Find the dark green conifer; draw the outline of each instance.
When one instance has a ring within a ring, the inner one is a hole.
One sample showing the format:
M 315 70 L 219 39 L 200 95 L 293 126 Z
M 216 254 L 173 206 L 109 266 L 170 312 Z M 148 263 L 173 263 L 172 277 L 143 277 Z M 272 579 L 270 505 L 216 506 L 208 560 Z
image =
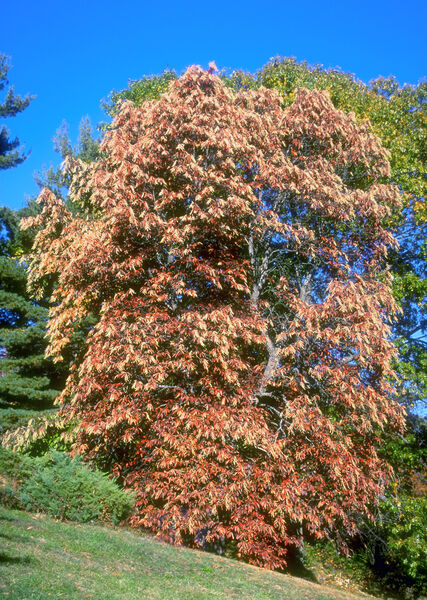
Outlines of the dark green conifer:
M 10 133 L 6 127 L 3 125 L 0 129 L 0 169 L 7 169 L 18 165 L 24 161 L 27 156 L 19 147 L 21 143 L 17 137 L 13 139 L 9 137 Z M 15 94 L 13 87 L 9 87 L 3 102 L 0 102 L 0 118 L 6 118 L 13 117 L 27 108 L 34 97 L 28 95 L 24 97 Z M 7 76 L 9 68 L 9 57 L 0 53 L 0 92 L 2 92 L 9 83 Z
M 0 406 L 7 407 L 44 408 L 51 406 L 63 382 L 63 367 L 59 368 L 43 356 L 47 343 L 45 337 L 47 313 L 47 302 L 42 300 L 37 302 L 31 299 L 26 289 L 27 277 L 25 266 L 19 259 L 31 247 L 32 237 L 29 233 L 19 231 L 19 219 L 34 213 L 39 209 L 34 202 L 30 202 L 27 207 L 19 211 L 14 211 L 6 207 L 0 208 L 1 241 L 0 246 L 0 346 L 2 357 L 0 368 Z

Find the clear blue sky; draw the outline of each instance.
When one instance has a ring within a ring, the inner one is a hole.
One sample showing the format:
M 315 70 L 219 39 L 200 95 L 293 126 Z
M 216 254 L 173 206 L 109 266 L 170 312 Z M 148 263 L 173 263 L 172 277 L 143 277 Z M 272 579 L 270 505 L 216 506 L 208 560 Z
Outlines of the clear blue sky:
M 339 66 L 366 82 L 379 75 L 395 74 L 401 83 L 417 83 L 426 73 L 426 51 L 425 32 L 427 5 L 424 0 L 367 0 L 340 2 L 305 0 L 226 1 L 209 2 L 181 1 L 109 0 L 39 1 L 5 2 L 0 10 L 1 20 L 0 51 L 11 56 L 13 68 L 9 72 L 9 78 L 19 94 L 31 93 L 38 96 L 26 111 L 5 123 L 32 153 L 26 162 L 16 168 L 0 172 L 0 203 L 19 208 L 25 204 L 25 197 L 37 193 L 32 174 L 44 165 L 56 164 L 59 158 L 52 150 L 52 138 L 64 118 L 69 123 L 71 136 L 75 142 L 80 119 L 88 114 L 94 124 L 106 118 L 99 104 L 112 90 L 127 87 L 128 80 L 159 72 L 168 67 L 180 72 L 191 64 L 207 65 L 213 59 L 218 67 L 256 71 L 273 56 L 294 56 L 298 59 L 327 66 Z

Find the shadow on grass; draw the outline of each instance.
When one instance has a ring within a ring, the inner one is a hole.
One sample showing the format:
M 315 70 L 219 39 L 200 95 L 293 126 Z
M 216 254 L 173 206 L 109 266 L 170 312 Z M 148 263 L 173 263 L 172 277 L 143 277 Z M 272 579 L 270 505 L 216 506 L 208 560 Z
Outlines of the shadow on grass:
M 29 541 L 27 537 L 25 536 L 13 533 L 14 534 L 9 534 L 2 532 L 0 532 L 0 538 L 13 542 L 18 542 L 28 543 Z
M 319 583 L 316 577 L 314 572 L 306 567 L 304 563 L 304 556 L 297 551 L 292 551 L 292 549 L 287 558 L 287 566 L 283 572 L 296 577 L 309 581 L 313 583 Z
M 24 565 L 29 564 L 34 561 L 32 561 L 31 557 L 26 556 L 24 557 L 10 556 L 4 553 L 5 552 L 0 552 L 0 564 L 20 564 Z

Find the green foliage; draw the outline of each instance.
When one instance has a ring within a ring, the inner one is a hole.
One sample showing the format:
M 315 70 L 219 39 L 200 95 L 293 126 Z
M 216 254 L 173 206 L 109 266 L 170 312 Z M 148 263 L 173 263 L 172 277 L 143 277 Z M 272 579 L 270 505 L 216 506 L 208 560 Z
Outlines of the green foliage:
M 23 257 L 31 250 L 36 231 L 22 231 L 19 226 L 21 218 L 35 216 L 40 212 L 40 206 L 32 199 L 22 210 L 14 211 L 7 207 L 0 207 L 0 347 L 2 351 L 0 370 L 2 374 L 0 381 L 0 407 L 17 407 L 44 409 L 52 405 L 59 391 L 63 386 L 66 375 L 66 368 L 62 365 L 54 365 L 52 360 L 44 357 L 47 342 L 45 338 L 49 302 L 48 300 L 53 282 L 48 282 L 45 295 L 36 302 L 27 289 L 27 279 L 26 266 Z
M 425 534 L 427 530 L 427 498 L 421 498 L 407 497 L 393 505 L 389 503 L 387 507 L 387 513 L 390 517 L 386 525 L 389 554 L 391 558 L 399 562 L 403 567 L 402 571 L 417 580 L 427 580 L 427 548 L 425 542 Z
M 22 481 L 31 477 L 33 472 L 33 467 L 29 458 L 16 453 L 11 452 L 0 446 L 0 504 L 8 508 L 24 509 L 18 489 Z
M 403 312 L 394 328 L 395 342 L 399 350 L 399 361 L 397 365 L 397 369 L 401 377 L 400 391 L 400 401 L 410 409 L 427 398 L 427 315 L 427 281 L 425 277 L 427 252 L 427 222 L 417 218 L 414 201 L 403 211 L 404 222 L 398 227 L 397 236 L 399 243 L 399 249 L 389 253 L 389 262 L 394 275 L 393 288 L 394 295 Z
M 9 138 L 9 132 L 5 126 L 0 128 L 0 169 L 7 169 L 16 166 L 21 163 L 26 159 L 27 155 L 23 153 L 19 146 L 20 143 L 18 138 L 12 139 Z M 14 93 L 14 88 L 10 87 L 4 100 L 0 105 L 0 118 L 4 118 L 13 117 L 27 108 L 35 96 L 27 96 L 24 98 Z M 9 57 L 0 53 L 0 93 L 9 83 L 7 76 L 9 68 Z
M 382 456 L 393 466 L 395 479 L 392 487 L 394 491 L 404 495 L 419 495 L 423 492 L 420 487 L 421 483 L 427 472 L 427 419 L 421 416 L 408 414 L 406 420 L 406 429 L 405 436 L 399 435 L 383 435 Z
M 34 468 L 32 461 L 29 457 L 8 450 L 0 445 L 0 473 L 13 484 L 20 484 L 23 480 L 28 479 L 32 475 Z
M 26 289 L 27 277 L 24 265 L 19 261 L 19 257 L 31 247 L 33 236 L 26 232 L 20 232 L 18 226 L 20 217 L 36 214 L 37 207 L 32 203 L 21 211 L 12 211 L 4 206 L 0 211 L 0 223 L 3 233 L 0 261 L 0 345 L 2 352 L 0 387 L 0 406 L 7 407 L 44 408 L 51 406 L 65 378 L 65 369 L 54 365 L 52 360 L 45 358 L 44 353 L 47 343 L 45 336 L 48 303 L 44 299 L 35 304 Z
M 389 498 L 381 503 L 381 518 L 377 522 L 375 528 L 375 537 L 370 536 L 371 544 L 370 549 L 374 558 L 374 568 L 382 579 L 385 586 L 395 590 L 400 590 L 408 586 L 418 593 L 427 593 L 427 547 L 425 539 L 425 534 L 427 530 L 427 497 L 403 497 Z M 371 546 L 374 539 L 375 545 Z
M 50 450 L 58 450 L 64 452 L 70 451 L 75 438 L 75 423 L 59 415 L 57 410 L 49 410 L 39 413 L 33 411 L 32 418 L 23 425 L 10 430 L 3 436 L 2 442 L 5 447 L 16 452 L 23 452 L 32 456 L 42 456 Z
M 171 70 L 165 70 L 159 75 L 146 76 L 138 80 L 130 81 L 127 89 L 118 92 L 113 90 L 110 95 L 110 102 L 105 103 L 103 107 L 110 116 L 116 116 L 119 104 L 123 101 L 130 101 L 138 106 L 148 100 L 157 100 L 163 93 L 167 91 L 169 84 L 177 79 L 177 74 Z
M 7 485 L 3 486 L 0 481 L 0 505 L 6 508 L 22 510 L 24 509 L 19 497 L 16 493 L 14 489 Z
M 5 486 L 6 490 L 2 496 L 9 500 L 6 505 L 10 506 L 12 498 L 26 510 L 46 513 L 58 518 L 81 522 L 104 521 L 116 524 L 126 518 L 132 510 L 133 500 L 132 495 L 120 489 L 115 482 L 99 471 L 93 471 L 84 466 L 80 458 L 71 458 L 68 454 L 52 451 L 39 458 L 33 458 L 17 454 L 0 447 L 0 470 L 10 483 Z
M 32 477 L 24 481 L 20 488 L 21 501 L 27 510 L 45 512 L 53 516 L 79 522 L 86 522 L 98 520 L 117 524 L 130 514 L 133 501 L 131 496 L 119 489 L 117 485 L 105 475 L 98 471 L 90 471 L 83 466 L 79 458 L 72 458 L 66 454 L 53 451 L 41 457 L 34 459 L 35 469 Z

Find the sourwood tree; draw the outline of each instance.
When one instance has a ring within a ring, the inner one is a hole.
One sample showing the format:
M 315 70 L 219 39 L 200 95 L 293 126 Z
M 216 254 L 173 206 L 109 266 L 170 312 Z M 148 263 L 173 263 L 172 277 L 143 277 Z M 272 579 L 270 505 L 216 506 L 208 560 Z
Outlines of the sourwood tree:
M 60 400 L 63 413 L 80 421 L 75 450 L 98 462 L 136 491 L 138 512 L 133 522 L 150 528 L 173 542 L 199 546 L 233 544 L 239 556 L 269 568 L 283 568 L 289 548 L 301 545 L 304 534 L 341 540 L 356 531 L 360 517 L 371 515 L 391 473 L 378 453 L 380 432 L 402 427 L 401 409 L 394 398 L 392 359 L 397 354 L 390 338 L 390 322 L 397 310 L 386 265 L 387 249 L 396 242 L 384 223 L 401 200 L 398 190 L 385 182 L 391 173 L 387 153 L 368 125 L 334 108 L 327 91 L 299 90 L 293 103 L 284 111 L 278 93 L 264 88 L 234 93 L 214 74 L 193 67 L 171 84 L 168 92 L 137 107 L 124 101 L 101 145 L 100 161 L 90 164 L 69 160 L 70 196 L 76 207 L 73 212 L 48 189 L 41 192 L 42 214 L 26 221 L 25 227 L 38 227 L 30 270 L 32 288 L 54 273 L 60 282 L 52 297 L 49 354 L 61 361 L 74 327 L 89 314 L 98 316 L 81 360 L 76 360 Z

